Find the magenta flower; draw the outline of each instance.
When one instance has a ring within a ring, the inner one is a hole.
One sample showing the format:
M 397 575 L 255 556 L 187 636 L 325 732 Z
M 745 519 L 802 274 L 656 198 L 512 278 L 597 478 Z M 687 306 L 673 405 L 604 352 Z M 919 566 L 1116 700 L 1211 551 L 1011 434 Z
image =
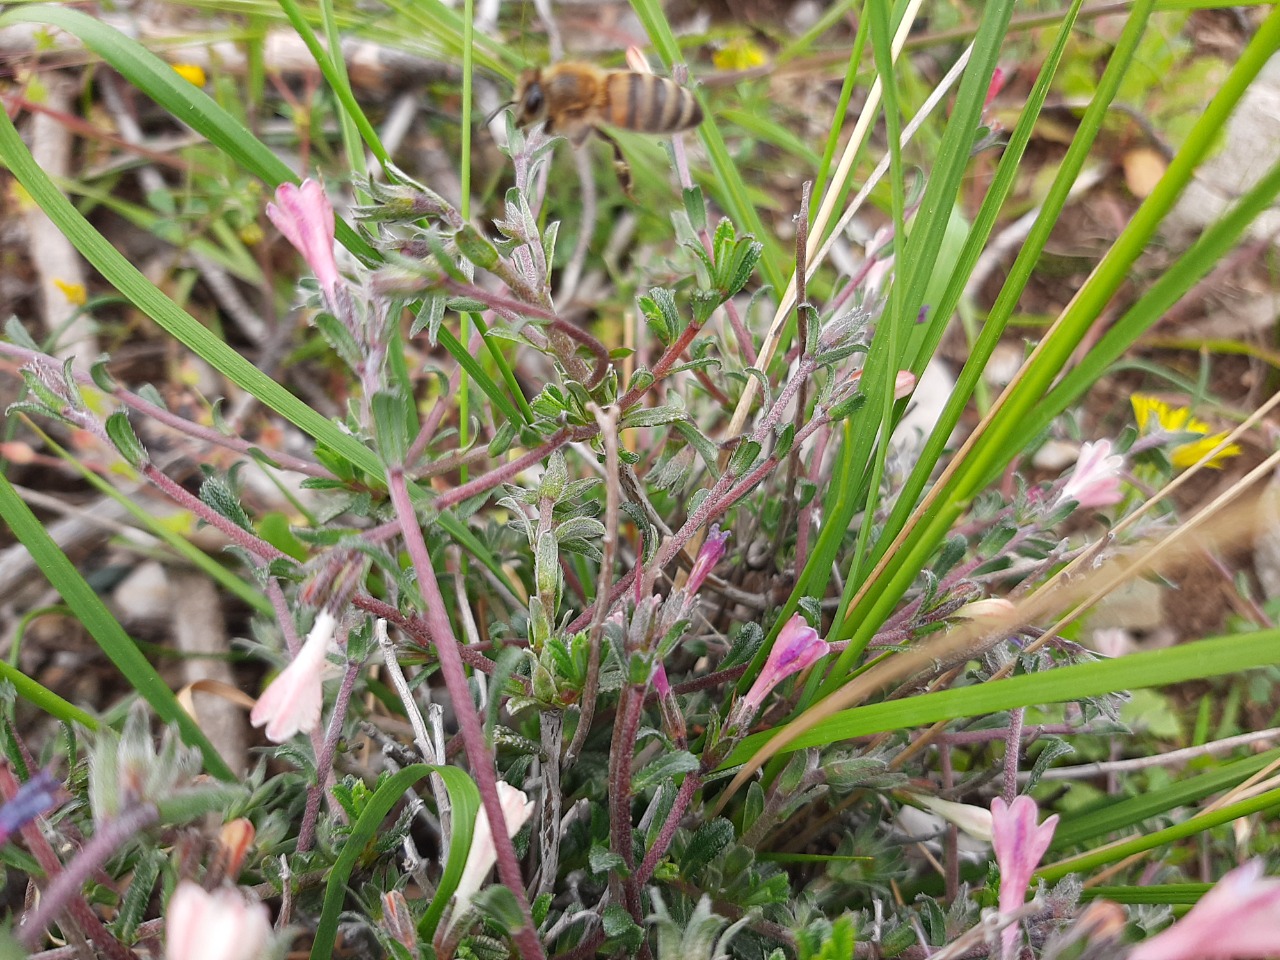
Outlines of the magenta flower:
M 669 695 L 671 691 L 670 683 L 663 663 L 658 662 L 653 674 L 653 682 L 656 693 L 661 697 L 665 697 Z
M 1032 798 L 1022 795 L 1009 804 L 997 796 L 991 803 L 993 844 L 1000 875 L 998 902 L 1001 913 L 1009 913 L 1023 906 L 1033 872 L 1040 862 L 1053 836 L 1059 818 L 1055 814 L 1037 826 L 1038 806 Z M 1019 927 L 1011 924 L 1002 931 L 1004 960 L 1012 960 L 1017 954 Z
M 272 935 L 268 912 L 264 904 L 247 900 L 239 890 L 228 888 L 208 892 L 194 882 L 183 880 L 171 896 L 166 914 L 165 960 L 256 960 L 265 953 Z
M 1007 75 L 1005 70 L 1001 67 L 997 66 L 994 70 L 984 102 L 983 109 L 986 110 L 1003 89 L 1007 81 Z
M 721 532 L 719 524 L 712 526 L 698 553 L 687 581 L 685 589 L 689 596 L 696 594 L 707 577 L 723 557 L 727 549 L 726 545 L 730 535 L 728 531 Z
M 1129 955 L 1129 960 L 1236 960 L 1240 958 L 1280 957 L 1280 879 L 1262 876 L 1263 861 L 1254 860 L 1229 872 L 1209 890 L 1187 914 L 1167 929 L 1138 945 Z
M 1055 503 L 1055 507 L 1068 500 L 1074 500 L 1084 509 L 1108 506 L 1118 503 L 1123 499 L 1119 474 L 1124 462 L 1123 456 L 1111 454 L 1112 447 L 1109 440 L 1104 439 L 1094 443 L 1086 442 L 1081 447 L 1074 471 L 1063 487 Z
M 454 894 L 455 904 L 449 920 L 449 927 L 462 916 L 474 895 L 479 891 L 484 880 L 496 862 L 497 856 L 490 821 L 482 805 L 477 812 L 470 847 L 459 882 Z M 513 838 L 532 815 L 534 804 L 524 792 L 500 780 L 497 785 L 499 801 L 508 836 Z
M 266 210 L 269 219 L 299 252 L 315 274 L 325 293 L 327 303 L 331 306 L 336 303 L 335 292 L 340 279 L 334 255 L 335 223 L 334 211 L 320 182 L 308 178 L 300 185 L 285 183 L 278 187 L 275 194 L 275 203 L 268 203 Z
M 797 612 L 784 626 L 780 632 L 761 672 L 742 700 L 753 714 L 758 709 L 769 692 L 783 680 L 811 666 L 830 651 L 829 645 Z
M 254 727 L 266 725 L 266 737 L 276 743 L 284 742 L 299 732 L 310 733 L 319 723 L 323 697 L 322 674 L 326 666 L 328 649 L 336 633 L 338 621 L 328 610 L 321 609 L 297 657 L 269 684 L 252 709 L 250 719 Z

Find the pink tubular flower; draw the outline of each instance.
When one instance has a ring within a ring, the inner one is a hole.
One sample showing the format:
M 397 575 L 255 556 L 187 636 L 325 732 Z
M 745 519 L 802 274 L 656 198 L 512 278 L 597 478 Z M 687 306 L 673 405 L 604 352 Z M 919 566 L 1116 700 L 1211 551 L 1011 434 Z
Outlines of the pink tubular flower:
M 1280 879 L 1262 876 L 1263 861 L 1254 860 L 1229 872 L 1205 894 L 1187 914 L 1167 929 L 1138 945 L 1129 955 L 1129 960 L 1236 960 L 1240 958 L 1280 957 Z
M 266 906 L 260 903 L 248 901 L 238 889 L 224 888 L 210 893 L 191 881 L 183 881 L 171 895 L 166 915 L 165 960 L 255 960 L 263 955 L 271 939 L 272 931 Z
M 1032 875 L 1051 842 L 1059 818 L 1055 814 L 1037 826 L 1038 806 L 1032 798 L 1022 795 L 1009 804 L 997 796 L 991 804 L 993 844 L 1000 875 L 998 902 L 1001 913 L 1009 913 L 1023 906 Z M 1004 960 L 1012 960 L 1017 954 L 1019 926 L 1009 925 L 1002 932 Z
M 1056 507 L 1068 500 L 1075 500 L 1079 506 L 1086 509 L 1113 505 L 1123 500 L 1119 472 L 1123 466 L 1124 458 L 1120 455 L 1111 455 L 1112 446 L 1109 440 L 1104 439 L 1094 443 L 1086 442 L 1081 447 L 1075 468 L 1055 502 Z
M 707 577 L 723 557 L 727 549 L 726 545 L 730 535 L 728 531 L 721 532 L 717 523 L 709 531 L 694 562 L 685 587 L 687 594 L 691 596 L 696 594 Z
M 325 292 L 327 303 L 334 304 L 339 275 L 334 254 L 335 224 L 334 212 L 320 182 L 308 178 L 300 185 L 285 183 L 278 187 L 275 194 L 275 203 L 268 203 L 266 211 L 270 220 L 299 252 L 315 274 Z
M 454 906 L 449 921 L 450 926 L 462 916 L 474 895 L 479 891 L 484 880 L 496 862 L 497 856 L 489 819 L 483 806 L 477 812 L 469 851 L 459 882 L 454 894 Z M 524 792 L 500 780 L 497 787 L 500 804 L 509 837 L 514 837 L 533 814 L 534 804 Z
M 988 108 L 993 101 L 1003 89 L 1007 81 L 1007 75 L 1005 70 L 1001 67 L 997 66 L 994 70 L 984 102 L 983 109 Z
M 658 662 L 653 674 L 653 682 L 656 693 L 661 697 L 666 697 L 671 691 L 671 687 L 663 663 Z
M 335 635 L 338 622 L 335 616 L 322 608 L 298 655 L 269 685 L 257 701 L 250 714 L 251 723 L 255 727 L 266 725 L 266 737 L 276 743 L 284 742 L 299 732 L 310 733 L 319 723 L 323 696 L 322 677 L 329 646 Z
M 811 666 L 830 651 L 829 645 L 797 612 L 784 626 L 778 636 L 762 670 L 743 699 L 752 712 L 757 711 L 767 694 L 784 679 Z

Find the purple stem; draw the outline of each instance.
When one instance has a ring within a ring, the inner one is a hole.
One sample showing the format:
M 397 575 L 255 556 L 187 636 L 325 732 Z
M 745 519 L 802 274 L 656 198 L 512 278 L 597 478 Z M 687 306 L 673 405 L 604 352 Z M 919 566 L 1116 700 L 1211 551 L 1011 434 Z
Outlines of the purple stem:
M 640 866 L 634 873 L 634 881 L 637 887 L 645 883 L 651 876 L 673 840 L 679 825 L 696 792 L 702 784 L 701 774 L 691 771 L 685 778 L 680 787 L 669 814 L 662 826 L 652 846 L 647 852 Z
M 435 644 L 445 684 L 452 702 L 471 769 L 479 790 L 495 844 L 499 877 L 515 898 L 525 922 L 513 937 L 524 960 L 543 960 L 545 955 L 536 932 L 514 848 L 508 833 L 497 791 L 494 758 L 485 740 L 482 724 L 472 699 L 463 663 L 424 538 L 408 494 L 403 467 L 394 465 L 388 471 L 387 479 L 392 504 L 401 522 L 406 546 L 415 570 L 424 604 L 426 625 Z
M 153 803 L 137 803 L 99 826 L 95 833 L 63 870 L 54 877 L 44 890 L 38 906 L 26 919 L 19 931 L 18 938 L 25 948 L 32 951 L 41 941 L 48 926 L 60 912 L 80 896 L 84 884 L 122 845 L 159 820 L 159 811 Z
M 1016 708 L 1010 711 L 1010 726 L 1007 731 L 1004 764 L 1004 798 L 1007 804 L 1012 804 L 1018 793 L 1017 777 L 1023 728 L 1025 719 L 1025 708 Z
M 227 436 L 213 429 L 178 416 L 121 387 L 117 387 L 110 394 L 125 406 L 190 437 L 246 455 L 257 449 L 283 468 L 316 477 L 331 478 L 332 474 L 321 466 L 283 452 L 265 449 L 259 445 L 235 436 Z M 60 367 L 60 362 L 46 354 L 9 343 L 0 343 L 0 356 L 6 355 L 25 362 L 44 360 Z M 77 373 L 73 374 L 80 384 L 97 387 L 89 373 Z
M 634 862 L 631 814 L 632 785 L 631 776 L 634 745 L 643 706 L 643 689 L 630 685 L 625 687 L 614 728 L 610 752 L 609 778 L 610 836 L 612 852 L 621 857 L 632 875 L 622 882 L 625 905 L 637 923 L 643 923 L 637 885 L 634 881 Z
M 438 496 L 431 504 L 436 510 L 444 510 L 508 481 L 524 470 L 538 463 L 547 456 L 569 443 L 589 439 L 598 432 L 598 426 L 564 427 L 539 447 L 517 458 L 491 470 L 469 482 L 458 486 Z
M 306 853 L 314 843 L 316 823 L 322 797 L 326 790 L 326 786 L 349 703 L 358 676 L 361 663 L 349 659 L 337 696 L 325 740 L 318 756 L 316 782 L 308 787 L 307 798 L 297 843 L 297 853 Z
M 143 475 L 169 497 L 193 513 L 201 520 L 216 528 L 238 546 L 265 561 L 285 559 L 286 555 L 265 541 L 224 517 L 170 478 L 155 466 L 149 463 L 140 468 Z

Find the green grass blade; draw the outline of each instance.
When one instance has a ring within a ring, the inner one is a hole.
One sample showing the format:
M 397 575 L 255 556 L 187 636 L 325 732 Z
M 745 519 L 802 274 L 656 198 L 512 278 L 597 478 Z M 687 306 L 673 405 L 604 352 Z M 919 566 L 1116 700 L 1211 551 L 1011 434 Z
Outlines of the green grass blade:
M 265 181 L 273 189 L 284 182 L 297 182 L 297 176 L 278 156 L 204 92 L 178 75 L 171 67 L 140 44 L 100 21 L 74 8 L 38 4 L 10 8 L 0 15 L 0 27 L 16 22 L 42 23 L 59 28 L 75 36 L 132 84 L 180 121 L 205 137 L 234 163 Z M 381 256 L 340 217 L 337 221 L 337 239 L 353 254 L 369 262 L 378 262 Z
M 471 379 L 484 393 L 497 409 L 513 424 L 524 422 L 524 418 L 501 388 L 483 368 L 476 357 L 471 354 L 464 344 L 445 327 L 441 326 L 437 332 L 437 338 L 440 343 L 455 359 Z
M 695 88 L 705 119 L 698 129 L 699 136 L 707 152 L 714 176 L 708 185 L 709 191 L 741 231 L 750 233 L 765 246 L 760 268 L 766 282 L 776 291 L 784 289 L 787 277 L 785 271 L 786 255 L 771 232 L 765 230 L 737 166 L 731 157 L 715 116 L 699 91 Z M 632 0 L 631 5 L 660 57 L 668 69 L 684 60 L 659 0 Z
M 1079 872 L 1085 873 L 1134 855 L 1172 845 L 1179 841 L 1194 837 L 1214 827 L 1261 812 L 1280 808 L 1280 789 L 1274 789 L 1254 797 L 1197 815 L 1181 823 L 1085 854 L 1042 867 L 1035 875 L 1053 883 L 1070 873 Z
M 916 332 L 899 339 L 890 335 L 890 328 L 910 329 L 919 313 L 956 203 L 986 94 L 995 68 L 1012 7 L 1012 0 L 986 4 L 969 64 L 960 83 L 954 107 L 943 136 L 939 159 L 930 176 L 909 237 L 899 238 L 898 273 L 894 281 L 888 318 L 879 324 L 867 358 L 863 382 L 868 397 L 876 398 L 891 395 L 896 374 L 920 343 Z M 855 462 L 870 463 L 879 433 L 871 418 L 879 414 L 870 403 L 853 417 L 856 450 L 853 456 Z M 845 676 L 861 650 L 850 644 L 830 671 L 819 692 L 828 695 Z M 831 517 L 829 524 L 844 530 L 853 514 Z M 928 325 L 945 324 L 949 318 L 934 313 Z M 850 579 L 858 575 L 856 569 L 850 571 Z M 816 568 L 809 576 L 818 576 Z
M 1268 765 L 1280 759 L 1280 748 L 1221 765 L 1207 772 L 1123 800 L 1107 797 L 1101 800 L 1096 809 L 1091 808 L 1065 818 L 1056 831 L 1049 849 L 1055 852 L 1060 852 L 1141 824 L 1148 820 L 1236 786 Z
M 457 885 L 470 844 L 475 815 L 480 805 L 479 791 L 469 777 L 459 768 L 414 764 L 385 779 L 369 799 L 358 820 L 353 824 L 344 844 L 327 877 L 321 916 L 315 933 L 310 955 L 313 960 L 329 960 L 333 955 L 342 906 L 346 897 L 348 880 L 359 858 L 378 831 L 389 812 L 401 799 L 404 792 L 432 773 L 437 773 L 443 778 L 453 804 L 452 823 L 453 836 L 445 872 L 423 923 L 433 916 L 432 930 Z
M 1220 637 L 1120 658 L 1061 667 L 1056 669 L 839 711 L 817 723 L 782 748 L 783 753 L 888 731 L 910 729 L 945 720 L 987 715 L 1017 708 L 1071 701 L 1123 691 L 1165 685 L 1268 666 L 1280 660 L 1280 630 L 1267 630 L 1236 636 Z M 771 730 L 749 736 L 737 747 L 725 766 L 743 762 L 781 731 Z
M 1112 54 L 1093 101 L 1088 108 L 1035 226 L 1022 248 L 987 322 L 995 329 L 1001 328 L 1015 307 L 1031 271 L 1075 179 L 1076 172 L 1083 163 L 1140 40 L 1152 5 L 1151 0 L 1142 0 L 1135 7 Z M 862 602 L 849 609 L 836 636 L 841 639 L 851 629 L 849 648 L 833 670 L 826 693 L 843 678 L 880 623 L 905 592 L 961 513 L 977 488 L 967 487 L 964 495 L 941 496 L 931 505 L 924 523 L 914 529 L 904 544 L 896 549 L 874 592 L 867 593 Z M 973 472 L 975 450 L 959 463 L 945 490 L 955 490 L 960 478 Z M 968 364 L 972 380 L 981 370 L 980 364 Z M 934 443 L 946 440 L 939 425 L 935 430 Z M 983 343 L 994 349 L 994 338 Z
M 1231 113 L 1264 65 L 1280 47 L 1280 8 L 1264 21 L 1197 122 L 1163 176 L 1066 309 L 1054 331 L 1042 341 L 1041 350 L 984 435 L 978 441 L 952 485 L 954 500 L 968 500 L 1010 460 L 1028 421 L 1052 381 L 1063 371 L 1072 353 L 1119 288 L 1129 279 L 1131 268 L 1215 144 Z M 1150 3 L 1135 5 L 1134 16 Z
M 60 721 L 66 723 L 77 723 L 89 730 L 96 731 L 100 725 L 97 718 L 71 703 L 26 675 L 4 660 L 0 660 L 0 680 L 7 681 L 13 685 L 18 695 Z
M 385 170 L 391 161 L 375 130 L 356 100 L 341 56 L 334 57 L 323 47 L 296 0 L 278 0 L 295 31 L 303 41 L 341 107 L 340 118 L 345 150 L 355 178 L 367 176 L 364 153 L 359 144 L 361 139 Z M 333 22 L 331 6 L 322 0 L 321 6 L 330 50 L 341 50 L 341 39 Z M 359 135 L 358 140 L 353 134 L 352 127 Z
M 373 452 L 301 401 L 187 314 L 145 277 L 81 216 L 32 158 L 7 115 L 0 117 L 0 158 L 36 202 L 79 251 L 121 294 L 168 332 L 229 379 L 320 442 L 325 444 L 374 477 L 382 477 L 383 467 Z
M 1032 432 L 1039 431 L 1081 395 L 1140 337 L 1148 330 L 1234 247 L 1251 224 L 1272 206 L 1280 192 L 1280 163 L 1277 163 L 1221 218 L 1203 231 L 1193 244 L 1092 347 L 1087 356 L 1058 383 L 1032 413 L 1028 428 Z
M 92 589 L 49 535 L 42 524 L 21 499 L 6 477 L 0 474 L 0 515 L 49 581 L 107 656 L 162 721 L 177 725 L 184 741 L 202 752 L 206 771 L 229 782 L 234 776 L 193 718 L 182 709 L 173 693 Z

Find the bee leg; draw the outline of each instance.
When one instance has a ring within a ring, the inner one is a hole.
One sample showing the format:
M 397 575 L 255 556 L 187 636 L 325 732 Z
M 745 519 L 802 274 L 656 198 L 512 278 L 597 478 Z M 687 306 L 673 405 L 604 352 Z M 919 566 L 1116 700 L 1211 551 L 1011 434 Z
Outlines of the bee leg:
M 610 145 L 614 155 L 614 166 L 623 194 L 633 202 L 637 201 L 632 191 L 633 179 L 630 167 L 625 158 L 621 148 L 616 139 L 603 131 L 597 129 L 595 132 Z

